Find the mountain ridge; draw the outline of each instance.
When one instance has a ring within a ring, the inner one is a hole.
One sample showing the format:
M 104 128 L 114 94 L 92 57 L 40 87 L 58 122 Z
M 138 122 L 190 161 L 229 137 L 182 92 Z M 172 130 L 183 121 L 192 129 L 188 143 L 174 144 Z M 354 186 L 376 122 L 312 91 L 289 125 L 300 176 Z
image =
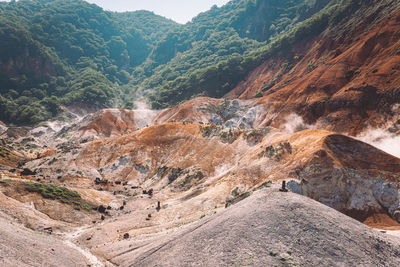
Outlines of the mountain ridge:
M 323 8 L 328 2 L 324 0 L 305 0 L 298 4 L 290 0 L 282 1 L 262 0 L 236 0 L 219 8 L 217 7 L 201 14 L 185 25 L 180 25 L 149 12 L 136 12 L 118 13 L 104 11 L 98 7 L 79 0 L 40 0 L 30 1 L 24 0 L 19 2 L 4 3 L 1 7 L 3 29 L 10 29 L 2 32 L 3 40 L 11 39 L 13 44 L 4 47 L 0 69 L 1 86 L 0 90 L 3 115 L 0 119 L 8 123 L 25 124 L 33 124 L 53 117 L 60 112 L 59 105 L 89 104 L 95 107 L 131 107 L 138 93 L 145 94 L 156 108 L 170 106 L 193 96 L 205 93 L 213 97 L 221 97 L 237 83 L 252 68 L 256 67 L 258 61 L 248 58 L 248 62 L 243 62 L 239 55 L 259 48 L 269 42 L 269 37 L 276 36 L 292 28 Z M 220 84 L 212 73 L 219 63 L 227 80 Z M 81 83 L 80 72 L 86 72 L 91 83 Z M 71 88 L 70 84 L 78 83 L 80 89 Z M 251 17 L 266 18 L 259 21 L 247 19 Z M 33 63 L 25 62 L 30 54 L 30 58 L 35 59 Z M 35 89 L 34 97 L 27 91 Z M 191 88 L 185 88 L 188 81 Z
M 22 0 L 0 6 L 0 45 L 10 50 L 0 50 L 0 221 L 7 240 L 0 240 L 0 264 L 26 264 L 40 266 L 44 263 L 63 265 L 126 266 L 245 265 L 257 266 L 348 265 L 352 264 L 398 266 L 400 233 L 400 90 L 400 3 L 396 0 L 301 0 L 235 0 L 220 8 L 214 7 L 183 26 L 147 12 L 121 14 L 108 12 L 79 0 Z

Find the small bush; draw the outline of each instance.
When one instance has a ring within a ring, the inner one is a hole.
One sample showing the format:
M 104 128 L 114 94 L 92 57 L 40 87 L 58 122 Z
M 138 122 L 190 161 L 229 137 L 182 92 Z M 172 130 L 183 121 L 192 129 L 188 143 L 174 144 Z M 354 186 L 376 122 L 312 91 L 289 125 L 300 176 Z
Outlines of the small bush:
M 262 91 L 258 91 L 254 96 L 254 98 L 259 98 L 263 97 L 263 95 Z
M 88 211 L 93 209 L 93 207 L 86 203 L 85 203 L 81 205 L 82 207 L 83 208 L 87 210 L 88 210 Z

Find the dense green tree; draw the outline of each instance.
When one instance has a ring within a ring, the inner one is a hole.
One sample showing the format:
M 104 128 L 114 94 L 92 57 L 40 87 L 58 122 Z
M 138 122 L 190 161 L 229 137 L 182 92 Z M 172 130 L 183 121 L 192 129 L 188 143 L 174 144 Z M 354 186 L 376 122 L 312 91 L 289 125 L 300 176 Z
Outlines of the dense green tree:
M 21 0 L 17 2 L 1 3 L 0 8 L 0 93 L 3 112 L 0 119 L 8 123 L 35 123 L 57 114 L 60 105 L 84 102 L 90 105 L 101 107 L 111 105 L 119 95 L 119 91 L 114 84 L 121 85 L 128 83 L 132 78 L 131 73 L 134 67 L 145 61 L 153 46 L 167 32 L 178 24 L 149 12 L 129 12 L 121 14 L 104 11 L 99 7 L 80 0 Z M 81 79 L 88 79 L 88 82 Z
M 290 65 L 291 58 L 290 48 L 297 43 L 314 37 L 321 32 L 330 24 L 336 23 L 356 10 L 362 2 L 357 0 L 233 0 L 221 7 L 214 6 L 208 11 L 200 14 L 187 24 L 181 25 L 148 11 L 118 13 L 105 11 L 99 7 L 82 0 L 22 0 L 6 3 L 0 1 L 0 120 L 10 123 L 29 124 L 48 119 L 57 114 L 61 106 L 82 103 L 99 108 L 112 106 L 116 103 L 131 104 L 135 93 L 148 96 L 154 107 L 161 109 L 200 95 L 221 97 L 232 89 L 253 69 L 269 58 L 280 52 Z

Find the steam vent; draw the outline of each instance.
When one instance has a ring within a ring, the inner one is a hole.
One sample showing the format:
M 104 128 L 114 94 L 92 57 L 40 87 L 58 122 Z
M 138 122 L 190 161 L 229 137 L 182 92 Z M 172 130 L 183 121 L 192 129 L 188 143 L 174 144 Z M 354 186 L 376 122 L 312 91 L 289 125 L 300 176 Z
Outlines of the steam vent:
M 140 1 L 20 0 L 16 1 L 0 1 L 0 266 L 67 266 L 118 267 L 141 266 L 400 266 L 400 0 L 280 0 Z

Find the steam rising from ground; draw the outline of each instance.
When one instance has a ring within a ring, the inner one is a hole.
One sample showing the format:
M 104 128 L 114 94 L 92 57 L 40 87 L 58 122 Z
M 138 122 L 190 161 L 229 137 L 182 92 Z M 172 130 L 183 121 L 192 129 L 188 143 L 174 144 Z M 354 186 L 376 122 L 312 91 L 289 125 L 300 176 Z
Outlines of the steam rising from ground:
M 7 130 L 7 128 L 5 124 L 3 124 L 0 120 L 0 134 L 1 134 Z
M 311 125 L 304 122 L 303 118 L 296 114 L 291 114 L 285 118 L 286 122 L 283 126 L 282 130 L 287 133 L 291 134 L 307 129 L 313 129 L 316 127 L 313 125 Z
M 400 158 L 400 135 L 396 135 L 382 129 L 370 129 L 357 136 L 357 139 L 372 145 L 388 153 Z
M 154 122 L 155 118 L 162 112 L 159 110 L 154 110 L 150 109 L 150 108 L 146 101 L 142 100 L 137 100 L 134 104 L 135 119 L 137 124 L 140 128 L 148 127 L 149 126 L 154 125 Z
M 378 148 L 390 154 L 400 158 L 400 136 L 389 132 L 383 129 L 370 129 L 355 137 L 361 141 L 362 141 Z M 316 129 L 315 125 L 311 125 L 304 122 L 303 118 L 295 114 L 291 114 L 285 118 L 286 122 L 283 126 L 281 130 L 287 133 L 292 134 L 299 131 L 306 129 Z
M 218 166 L 215 168 L 214 176 L 216 177 L 220 177 L 224 175 L 233 169 L 236 166 L 229 164 L 226 164 Z

